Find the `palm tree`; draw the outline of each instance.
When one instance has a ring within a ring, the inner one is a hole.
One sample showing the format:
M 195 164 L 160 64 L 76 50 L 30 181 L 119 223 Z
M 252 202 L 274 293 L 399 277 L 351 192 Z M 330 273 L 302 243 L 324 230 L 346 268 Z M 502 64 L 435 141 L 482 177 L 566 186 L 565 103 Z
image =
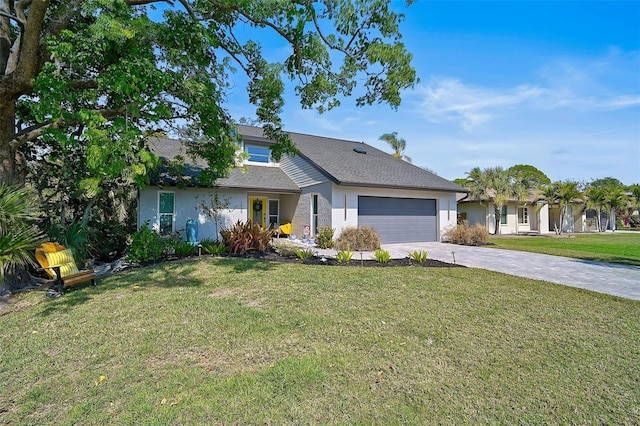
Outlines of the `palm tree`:
M 587 198 L 587 208 L 595 210 L 596 226 L 599 232 L 603 231 L 602 227 L 601 220 L 602 209 L 606 207 L 606 192 L 604 188 L 595 186 L 591 186 L 585 191 L 585 195 Z
M 558 235 L 562 234 L 565 220 L 566 213 L 570 204 L 583 198 L 583 195 L 579 187 L 579 183 L 574 181 L 557 181 L 543 188 L 542 196 L 550 205 L 556 203 L 560 206 L 559 219 L 560 223 L 555 225 L 555 231 Z
M 606 201 L 606 206 L 608 210 L 607 222 L 609 222 L 611 217 L 612 223 L 612 229 L 615 230 L 616 228 L 616 222 L 617 212 L 625 207 L 628 203 L 628 199 L 622 187 L 617 187 L 615 188 L 609 188 L 607 192 Z
M 498 234 L 500 227 L 500 219 L 502 207 L 510 200 L 520 200 L 524 198 L 527 189 L 521 183 L 515 179 L 505 170 L 501 167 L 492 167 L 482 170 L 478 167 L 474 167 L 468 174 L 468 178 L 467 185 L 470 191 L 470 197 L 480 200 L 488 200 L 492 203 L 494 210 L 495 225 L 494 234 Z
M 412 159 L 408 156 L 402 153 L 406 147 L 406 141 L 402 138 L 398 138 L 397 132 L 390 133 L 385 133 L 378 138 L 388 143 L 394 151 L 392 155 L 397 158 L 402 159 L 406 161 L 411 163 Z
M 24 187 L 0 185 L 0 287 L 5 287 L 5 279 L 7 272 L 12 273 L 15 267 L 25 267 L 32 262 L 32 255 L 35 249 L 43 239 L 42 231 L 28 224 L 38 217 L 39 209 L 32 192 Z

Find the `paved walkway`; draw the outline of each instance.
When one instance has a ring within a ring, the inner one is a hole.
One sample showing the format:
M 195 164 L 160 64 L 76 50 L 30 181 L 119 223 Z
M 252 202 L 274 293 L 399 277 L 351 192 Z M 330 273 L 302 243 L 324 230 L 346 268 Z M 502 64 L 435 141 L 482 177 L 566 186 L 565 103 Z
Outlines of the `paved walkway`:
M 590 290 L 640 301 L 640 267 L 597 262 L 533 253 L 480 247 L 464 246 L 433 242 L 421 243 L 387 244 L 382 247 L 390 252 L 393 258 L 402 258 L 415 250 L 427 250 L 429 258 L 450 263 L 456 263 L 461 265 L 495 271 L 517 276 L 541 280 Z M 317 249 L 318 253 L 330 257 L 335 257 L 335 250 L 325 250 Z M 373 253 L 365 253 L 365 260 L 374 258 Z

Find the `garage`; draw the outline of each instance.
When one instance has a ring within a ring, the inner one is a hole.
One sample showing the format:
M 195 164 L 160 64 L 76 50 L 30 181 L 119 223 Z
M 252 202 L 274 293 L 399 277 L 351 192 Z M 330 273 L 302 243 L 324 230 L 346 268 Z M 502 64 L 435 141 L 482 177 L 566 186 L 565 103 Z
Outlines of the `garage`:
M 358 196 L 358 226 L 370 226 L 376 229 L 383 243 L 395 243 L 437 241 L 437 224 L 436 199 L 426 199 Z

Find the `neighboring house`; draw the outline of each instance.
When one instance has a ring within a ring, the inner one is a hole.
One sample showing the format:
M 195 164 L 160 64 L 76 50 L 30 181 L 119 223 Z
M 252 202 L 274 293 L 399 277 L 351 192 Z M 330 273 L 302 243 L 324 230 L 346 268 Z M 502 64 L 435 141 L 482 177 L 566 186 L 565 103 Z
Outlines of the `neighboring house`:
M 243 139 L 243 149 L 249 157 L 244 167 L 234 169 L 227 178 L 219 179 L 213 188 L 188 187 L 183 189 L 173 186 L 171 177 L 161 175 L 157 183 L 140 191 L 138 203 L 138 226 L 148 221 L 153 228 L 164 234 L 185 229 L 187 220 L 196 220 L 198 224 L 198 238 L 217 238 L 215 223 L 198 208 L 203 199 L 206 203 L 215 192 L 228 202 L 228 208 L 222 211 L 219 218 L 223 226 L 249 219 L 264 226 L 276 226 L 289 221 L 292 225 L 292 233 L 302 238 L 305 228 L 313 236 L 324 226 L 335 228 L 337 237 L 346 227 L 370 225 L 377 229 L 383 243 L 439 241 L 444 230 L 456 224 L 457 213 L 456 209 L 457 201 L 466 195 L 467 189 L 361 142 L 342 140 L 297 133 L 288 133 L 299 151 L 297 156 L 284 155 L 279 162 L 274 162 L 270 154 L 271 141 L 264 138 L 261 128 L 238 126 Z M 156 138 L 149 141 L 152 151 L 169 160 L 186 153 L 180 141 Z M 194 175 L 202 170 L 203 163 L 193 160 L 184 173 Z
M 555 233 L 556 229 L 560 229 L 560 207 L 556 204 L 550 205 L 540 197 L 538 193 L 533 192 L 524 200 L 508 200 L 501 210 L 499 234 L 512 234 L 525 233 L 546 234 Z M 477 224 L 485 226 L 490 234 L 495 233 L 495 216 L 493 204 L 490 200 L 479 200 L 465 199 L 458 202 L 459 221 L 467 221 L 470 226 Z M 587 230 L 585 213 L 581 203 L 576 202 L 568 206 L 562 230 L 564 232 L 582 232 Z

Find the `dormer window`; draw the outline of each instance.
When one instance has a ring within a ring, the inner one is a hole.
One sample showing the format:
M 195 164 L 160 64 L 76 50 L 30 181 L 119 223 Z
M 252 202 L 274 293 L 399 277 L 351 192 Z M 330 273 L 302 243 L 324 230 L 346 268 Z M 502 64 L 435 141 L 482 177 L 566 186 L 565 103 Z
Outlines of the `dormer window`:
M 264 146 L 250 145 L 245 145 L 245 152 L 249 155 L 248 161 L 258 163 L 269 163 L 271 157 L 269 148 Z

